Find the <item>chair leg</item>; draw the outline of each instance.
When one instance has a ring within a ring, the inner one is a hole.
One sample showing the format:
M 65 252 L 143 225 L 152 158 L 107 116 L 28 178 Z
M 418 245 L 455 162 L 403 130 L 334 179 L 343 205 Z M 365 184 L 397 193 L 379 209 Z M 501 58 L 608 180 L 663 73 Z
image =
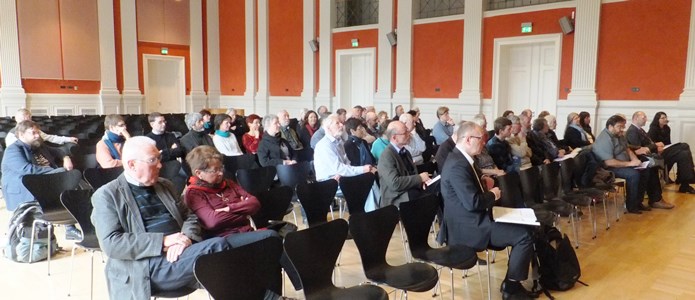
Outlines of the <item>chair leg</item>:
M 489 250 L 486 250 L 486 259 L 488 263 L 487 264 L 487 278 L 488 296 L 488 300 L 491 300 L 491 267 Z
M 412 257 L 410 255 L 408 247 L 408 242 L 407 237 L 404 231 L 403 227 L 402 222 L 398 221 L 400 222 L 398 223 L 402 239 L 402 244 L 403 242 L 405 260 L 406 262 L 410 262 L 412 261 Z
M 52 240 L 51 242 L 52 232 L 53 226 L 50 224 L 48 224 L 48 245 L 47 262 L 48 276 L 50 276 L 50 270 L 51 254 L 52 244 L 51 246 Z M 32 242 L 31 247 L 33 250 L 33 244 Z M 33 239 L 33 234 L 32 237 Z
M 94 299 L 93 298 L 93 283 L 94 279 L 93 275 L 94 269 L 93 271 L 94 259 L 94 251 L 90 251 L 91 256 L 90 257 L 90 300 Z M 72 270 L 71 272 L 71 278 L 72 276 Z
M 570 215 L 570 221 L 574 235 L 575 244 L 575 248 L 578 249 L 579 248 L 579 244 L 578 229 L 574 218 L 577 213 L 576 214 L 577 209 L 575 205 L 573 208 L 573 211 Z
M 452 268 L 449 268 L 450 272 L 451 282 L 450 280 L 451 288 L 451 300 L 454 300 L 455 298 L 455 294 L 454 277 L 454 273 Z M 444 299 L 442 298 L 443 296 L 441 290 L 441 285 L 440 288 L 440 299 Z
M 588 208 L 589 212 L 590 222 L 592 223 L 592 227 L 593 235 L 592 239 L 595 239 L 597 236 L 597 226 L 595 216 L 594 217 L 593 205 L 589 205 Z
M 69 281 L 68 290 L 67 296 L 70 297 L 71 295 L 71 286 L 73 277 L 74 265 L 74 259 L 75 251 L 77 246 L 75 245 L 74 244 L 71 253 L 71 264 Z
M 606 230 L 610 229 L 610 220 L 609 220 L 607 208 L 606 203 L 607 200 L 609 195 L 607 192 L 604 196 L 603 206 L 605 218 L 606 220 Z
M 28 260 L 28 263 L 32 263 L 34 244 L 35 231 L 36 227 L 35 227 L 37 222 L 39 222 L 38 220 L 34 220 L 32 223 L 32 229 L 30 241 L 30 252 Z

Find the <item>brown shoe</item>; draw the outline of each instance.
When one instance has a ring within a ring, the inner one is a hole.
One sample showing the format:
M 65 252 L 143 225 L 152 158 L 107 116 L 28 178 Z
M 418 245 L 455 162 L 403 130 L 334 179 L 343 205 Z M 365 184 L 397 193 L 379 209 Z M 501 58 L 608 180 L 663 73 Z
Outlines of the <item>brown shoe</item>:
M 674 205 L 669 203 L 662 199 L 662 200 L 650 204 L 650 205 L 652 208 L 661 209 L 671 209 L 675 207 Z

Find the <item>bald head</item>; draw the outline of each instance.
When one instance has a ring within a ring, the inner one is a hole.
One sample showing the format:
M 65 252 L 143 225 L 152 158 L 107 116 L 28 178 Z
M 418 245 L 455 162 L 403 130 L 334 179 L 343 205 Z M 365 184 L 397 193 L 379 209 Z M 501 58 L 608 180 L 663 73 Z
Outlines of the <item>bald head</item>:
M 633 114 L 632 119 L 632 123 L 639 127 L 645 126 L 647 121 L 647 117 L 645 113 L 642 111 L 637 111 Z

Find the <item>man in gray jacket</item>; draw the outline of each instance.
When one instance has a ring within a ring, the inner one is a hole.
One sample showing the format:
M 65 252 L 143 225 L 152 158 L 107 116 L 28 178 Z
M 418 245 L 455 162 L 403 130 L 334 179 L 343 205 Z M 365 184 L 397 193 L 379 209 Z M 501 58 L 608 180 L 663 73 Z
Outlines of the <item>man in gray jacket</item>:
M 197 282 L 193 274 L 193 264 L 199 256 L 237 247 L 273 236 L 273 232 L 269 230 L 213 238 L 202 240 L 200 226 L 195 215 L 191 213 L 175 194 L 173 186 L 169 181 L 159 178 L 160 162 L 161 157 L 153 140 L 142 135 L 128 140 L 123 147 L 122 156 L 124 172 L 120 177 L 98 189 L 92 197 L 93 211 L 91 218 L 95 227 L 100 246 L 109 258 L 105 269 L 110 299 L 146 299 L 161 292 L 178 290 L 188 287 L 197 288 Z

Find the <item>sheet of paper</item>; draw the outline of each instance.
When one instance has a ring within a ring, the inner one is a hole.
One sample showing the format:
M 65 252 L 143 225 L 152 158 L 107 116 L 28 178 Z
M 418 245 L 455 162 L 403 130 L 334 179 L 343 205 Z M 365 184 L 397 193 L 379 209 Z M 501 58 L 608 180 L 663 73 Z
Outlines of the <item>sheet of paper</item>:
M 440 179 L 440 175 L 435 176 L 437 177 L 432 178 L 426 182 L 427 187 L 428 186 L 436 182 Z
M 507 223 L 520 224 L 527 225 L 540 226 L 540 225 L 532 208 L 510 208 L 504 207 L 494 206 L 492 212 L 495 222 Z
M 645 162 L 640 162 L 642 163 L 638 166 L 634 167 L 634 169 L 646 169 L 648 167 L 649 161 L 643 161 Z

